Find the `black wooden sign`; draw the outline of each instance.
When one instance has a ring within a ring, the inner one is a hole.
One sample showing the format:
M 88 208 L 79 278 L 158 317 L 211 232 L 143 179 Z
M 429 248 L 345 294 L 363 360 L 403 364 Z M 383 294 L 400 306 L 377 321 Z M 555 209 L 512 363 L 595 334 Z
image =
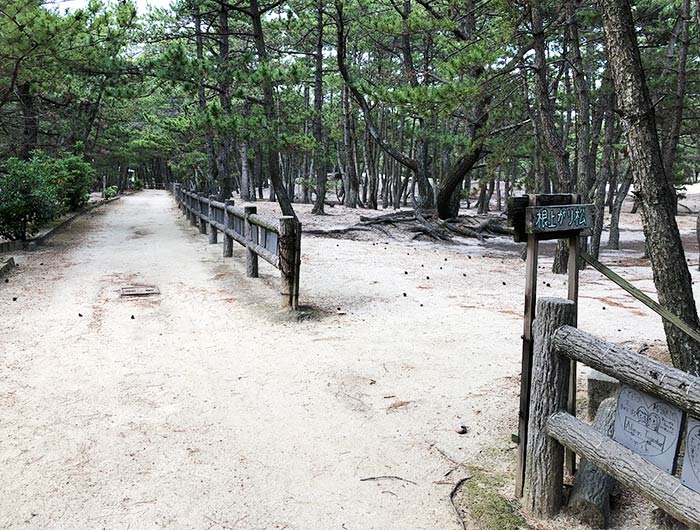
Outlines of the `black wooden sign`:
M 591 228 L 593 223 L 593 217 L 592 213 L 593 209 L 591 204 L 572 204 L 568 205 L 548 206 L 535 206 L 527 207 L 526 214 L 526 232 L 532 234 L 547 234 L 561 232 L 582 231 Z

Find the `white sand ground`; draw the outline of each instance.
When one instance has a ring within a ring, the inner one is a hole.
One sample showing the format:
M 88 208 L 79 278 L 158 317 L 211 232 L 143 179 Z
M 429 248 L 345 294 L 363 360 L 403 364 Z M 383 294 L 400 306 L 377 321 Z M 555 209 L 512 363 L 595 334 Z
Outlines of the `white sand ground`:
M 77 221 L 42 250 L 15 255 L 20 265 L 0 288 L 0 528 L 347 529 L 447 529 L 459 527 L 447 498 L 453 484 L 467 473 L 450 461 L 465 462 L 511 477 L 516 452 L 509 435 L 516 429 L 524 265 L 517 257 L 518 246 L 507 242 L 448 246 L 387 240 L 352 241 L 307 237 L 303 243 L 301 302 L 305 307 L 298 319 L 278 309 L 276 271 L 261 263 L 261 280 L 246 279 L 241 249 L 229 260 L 185 223 L 166 192 L 148 191 L 128 196 Z M 661 320 L 590 269 L 581 274 L 580 328 L 635 347 L 663 339 Z M 637 216 L 624 215 L 624 251 L 604 254 L 606 262 L 627 259 L 618 270 L 645 290 L 654 292 L 648 265 L 638 260 L 640 235 Z M 615 528 L 646 528 L 649 508 L 632 503 L 615 521 Z M 565 279 L 549 274 L 550 260 L 541 259 L 540 295 L 565 295 Z M 157 284 L 163 294 L 142 300 L 119 299 L 118 288 L 135 283 Z M 695 217 L 679 218 L 690 246 L 688 257 L 697 260 L 697 247 L 691 238 Z M 336 207 L 333 217 L 312 221 L 328 227 L 359 214 Z M 565 516 L 540 528 L 573 528 Z M 308 207 L 299 205 L 300 217 L 309 225 Z M 454 424 L 467 425 L 467 435 L 456 434 Z M 366 481 L 361 479 L 387 475 L 401 477 Z

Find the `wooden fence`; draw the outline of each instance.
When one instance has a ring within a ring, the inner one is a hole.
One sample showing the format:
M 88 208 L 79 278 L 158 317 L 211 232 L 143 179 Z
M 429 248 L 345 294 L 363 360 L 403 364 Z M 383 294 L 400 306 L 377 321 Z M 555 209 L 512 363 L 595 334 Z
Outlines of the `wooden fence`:
M 689 420 L 687 414 L 700 419 L 700 378 L 602 340 L 573 327 L 575 316 L 575 302 L 551 298 L 539 299 L 534 327 L 533 370 L 524 490 L 524 502 L 527 509 L 538 516 L 553 516 L 563 504 L 564 448 L 569 449 L 626 486 L 636 491 L 674 517 L 692 528 L 700 528 L 700 494 L 685 486 L 674 474 L 680 446 L 680 438 L 674 446 L 669 469 L 664 470 L 628 448 L 566 412 L 571 360 L 583 363 L 618 380 L 631 388 L 653 396 L 665 405 L 679 408 L 678 437 L 682 436 L 682 425 Z M 697 448 L 687 440 L 685 467 L 695 462 Z
M 212 196 L 208 197 L 183 188 L 181 184 L 174 184 L 170 190 L 192 226 L 198 226 L 200 234 L 208 234 L 210 244 L 217 244 L 219 232 L 223 237 L 223 257 L 232 257 L 234 241 L 246 248 L 246 272 L 248 277 L 258 277 L 258 256 L 280 270 L 281 276 L 280 288 L 283 306 L 298 309 L 301 233 L 301 224 L 292 216 L 283 216 L 277 222 L 258 216 L 256 206 L 247 206 L 242 209 L 234 206 L 232 201 L 219 202 Z

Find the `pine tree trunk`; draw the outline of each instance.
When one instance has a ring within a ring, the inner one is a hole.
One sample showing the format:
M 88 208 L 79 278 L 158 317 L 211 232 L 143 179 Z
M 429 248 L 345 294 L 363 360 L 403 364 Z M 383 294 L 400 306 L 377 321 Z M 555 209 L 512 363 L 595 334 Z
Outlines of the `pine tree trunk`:
M 611 249 L 619 250 L 620 246 L 619 220 L 621 214 L 622 206 L 627 195 L 632 182 L 632 176 L 631 169 L 629 167 L 624 176 L 619 189 L 614 198 L 612 207 L 610 229 L 607 247 Z
M 628 154 L 636 189 L 639 195 L 642 221 L 660 304 L 696 329 L 700 327 L 693 295 L 691 278 L 675 217 L 675 192 L 665 173 L 657 132 L 654 108 L 649 95 L 636 38 L 630 5 L 627 0 L 597 0 L 601 10 L 606 38 L 609 64 L 617 94 L 618 106 L 626 126 Z M 675 367 L 700 375 L 700 345 L 670 323 L 663 321 L 670 353 Z
M 604 110 L 605 132 L 603 149 L 600 170 L 596 180 L 594 200 L 595 210 L 595 220 L 591 239 L 590 254 L 598 260 L 605 213 L 606 185 L 609 179 L 611 171 L 613 143 L 615 138 L 614 132 L 615 126 L 615 120 L 613 110 L 614 100 L 614 96 L 606 96 L 607 103 Z
M 316 145 L 315 151 L 316 187 L 316 197 L 314 205 L 312 209 L 312 214 L 321 215 L 325 214 L 325 205 L 327 185 L 327 175 L 325 159 L 322 123 L 323 99 L 323 0 L 317 0 L 316 41 L 314 79 L 314 98 L 313 131 L 314 138 Z
M 268 149 L 268 170 L 270 181 L 270 198 L 276 197 L 283 215 L 297 218 L 279 172 L 279 154 L 277 148 L 270 145 Z M 262 15 L 258 0 L 250 0 L 248 13 L 250 17 L 253 29 L 253 38 L 260 63 L 268 63 L 268 54 L 262 26 Z M 275 122 L 276 112 L 272 80 L 266 75 L 262 81 L 263 105 L 266 119 L 270 127 Z
M 667 139 L 664 146 L 663 153 L 663 162 L 666 175 L 672 187 L 675 182 L 673 168 L 680 136 L 683 117 L 687 81 L 686 76 L 686 70 L 690 40 L 689 30 L 690 22 L 690 0 L 683 0 L 681 15 L 680 16 L 681 24 L 679 37 L 680 41 L 676 82 L 676 91 L 674 95 L 675 100 L 671 113 L 671 124 Z M 676 193 L 675 210 L 677 214 L 677 195 Z
M 344 181 L 345 193 L 345 198 L 344 205 L 356 209 L 359 197 L 359 183 L 357 171 L 355 148 L 355 144 L 353 139 L 351 126 L 352 120 L 352 111 L 350 101 L 349 89 L 344 87 L 342 93 L 343 129 L 343 138 L 346 161 L 346 177 Z

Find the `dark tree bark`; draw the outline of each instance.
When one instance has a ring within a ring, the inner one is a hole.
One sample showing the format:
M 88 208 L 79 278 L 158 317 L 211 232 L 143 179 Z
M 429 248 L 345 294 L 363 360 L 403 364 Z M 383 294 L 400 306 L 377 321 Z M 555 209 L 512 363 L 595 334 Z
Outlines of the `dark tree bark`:
M 632 175 L 631 168 L 628 168 L 623 178 L 619 188 L 615 196 L 612 204 L 610 229 L 607 247 L 612 249 L 619 250 L 620 244 L 619 221 L 623 203 L 629 191 L 632 181 Z
M 579 34 L 576 16 L 576 0 L 568 0 L 566 6 L 568 20 L 567 25 L 569 44 L 569 54 L 568 58 L 571 64 L 573 75 L 573 82 L 576 101 L 576 153 L 577 157 L 576 172 L 576 191 L 583 196 L 585 203 L 589 198 L 589 189 L 588 185 L 593 169 L 590 157 L 591 129 L 590 116 L 590 99 L 588 83 L 585 77 L 583 62 L 581 55 Z
M 676 90 L 674 96 L 674 101 L 671 113 L 671 121 L 666 141 L 663 150 L 663 162 L 666 175 L 672 186 L 674 183 L 674 177 L 673 168 L 676 156 L 681 130 L 685 100 L 687 80 L 686 71 L 689 48 L 690 37 L 689 33 L 690 19 L 690 0 L 683 0 L 682 11 L 680 17 L 680 44 L 678 54 L 678 63 L 676 83 Z M 677 209 L 677 199 L 676 201 L 676 211 Z
M 324 147 L 322 124 L 323 98 L 323 0 L 317 0 L 316 43 L 315 58 L 314 91 L 313 136 L 316 143 L 315 154 L 316 199 L 311 213 L 318 215 L 323 215 L 326 196 L 327 182 L 327 176 Z
M 227 117 L 232 113 L 230 77 L 226 71 L 230 51 L 229 36 L 228 6 L 221 2 L 219 14 L 219 35 L 218 39 L 219 45 L 219 101 L 225 116 Z M 231 198 L 233 188 L 230 164 L 231 141 L 228 131 L 222 132 L 216 159 L 219 186 L 220 190 L 219 199 L 224 200 Z
M 22 115 L 23 129 L 21 149 L 19 154 L 21 158 L 26 160 L 30 158 L 32 152 L 37 148 L 38 142 L 38 111 L 36 107 L 36 97 L 32 90 L 31 82 L 25 82 L 17 86 L 18 98 L 20 104 Z
M 660 304 L 696 329 L 700 326 L 693 294 L 691 278 L 674 213 L 675 209 L 675 191 L 666 176 L 657 132 L 655 115 L 642 66 L 630 5 L 627 0 L 597 0 L 601 11 L 607 46 L 609 65 L 617 95 L 617 103 L 626 127 L 627 147 L 635 185 L 640 201 L 642 221 Z M 670 353 L 675 367 L 700 375 L 700 345 L 670 323 L 663 321 Z
M 591 239 L 590 254 L 598 260 L 605 213 L 606 184 L 608 183 L 611 173 L 613 145 L 615 138 L 615 118 L 613 110 L 614 102 L 614 95 L 606 95 L 606 102 L 604 111 L 605 133 L 600 169 L 595 184 L 594 204 L 595 206 L 595 222 Z
M 539 5 L 533 4 L 531 8 L 531 16 L 533 39 L 535 80 L 535 100 L 541 133 L 545 144 L 554 161 L 556 169 L 556 191 L 565 193 L 573 191 L 573 182 L 569 159 L 569 155 L 564 143 L 566 136 L 560 135 L 556 127 L 554 111 L 549 93 L 549 87 L 547 79 L 546 44 L 543 20 Z M 568 265 L 568 247 L 559 240 L 552 269 L 554 273 L 562 274 L 567 272 Z
M 279 171 L 279 151 L 275 144 L 275 139 L 271 138 L 272 142 L 267 151 L 268 167 L 268 172 L 271 184 L 271 197 L 275 195 L 283 215 L 297 218 Z M 259 6 L 258 0 L 250 0 L 248 14 L 252 22 L 254 43 L 260 63 L 268 63 L 268 54 L 262 26 L 262 13 Z M 268 127 L 273 127 L 276 121 L 276 111 L 273 86 L 272 80 L 266 75 L 261 84 L 263 93 L 263 105 Z
M 218 176 L 218 170 L 216 152 L 213 136 L 211 129 L 207 126 L 206 135 L 207 159 L 207 169 L 206 182 L 203 187 L 208 192 L 213 191 L 213 184 Z M 198 4 L 194 2 L 193 11 L 193 16 L 195 29 L 196 55 L 198 61 L 202 63 L 204 59 L 203 46 L 202 21 L 200 9 Z M 207 104 L 204 83 L 200 82 L 198 86 L 198 104 L 200 112 L 206 112 Z
M 343 139 L 346 162 L 344 167 L 346 167 L 344 184 L 345 192 L 345 206 L 352 208 L 356 208 L 358 203 L 359 195 L 359 184 L 356 161 L 355 144 L 352 132 L 352 112 L 348 87 L 343 87 L 342 96 L 343 126 Z

